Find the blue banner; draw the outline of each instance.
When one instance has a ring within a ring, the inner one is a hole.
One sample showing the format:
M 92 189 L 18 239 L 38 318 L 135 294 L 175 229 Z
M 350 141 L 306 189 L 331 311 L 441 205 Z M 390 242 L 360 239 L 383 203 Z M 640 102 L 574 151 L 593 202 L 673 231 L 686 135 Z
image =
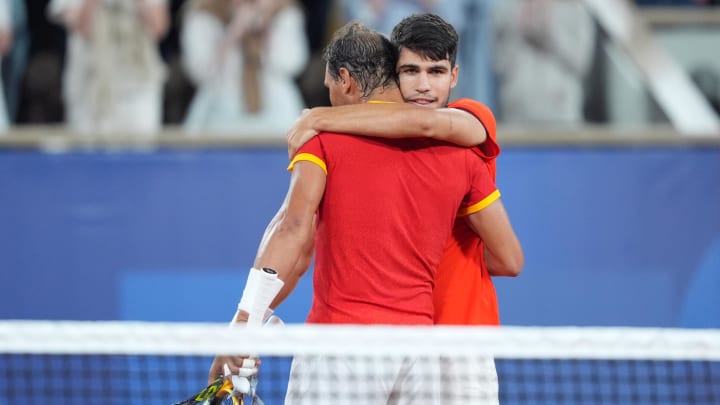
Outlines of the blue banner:
M 227 321 L 232 315 L 265 227 L 283 200 L 289 179 L 285 149 L 169 149 L 150 151 L 73 151 L 62 153 L 4 149 L 0 153 L 0 318 L 23 319 Z M 498 160 L 498 186 L 526 253 L 526 267 L 519 279 L 497 279 L 502 323 L 518 325 L 584 325 L 720 327 L 720 147 L 623 147 L 591 148 L 507 147 Z M 303 322 L 311 301 L 310 273 L 278 312 L 289 322 Z

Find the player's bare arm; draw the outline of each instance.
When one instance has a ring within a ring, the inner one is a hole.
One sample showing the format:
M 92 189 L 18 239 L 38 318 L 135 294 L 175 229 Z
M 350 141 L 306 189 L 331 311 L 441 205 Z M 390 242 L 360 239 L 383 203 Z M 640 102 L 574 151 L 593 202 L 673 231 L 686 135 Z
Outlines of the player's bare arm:
M 467 221 L 471 227 L 485 243 L 486 250 L 489 254 L 485 256 L 486 263 L 491 274 L 497 276 L 509 276 L 514 277 L 520 274 L 524 265 L 524 254 L 520 243 L 514 231 L 502 201 L 498 199 L 483 209 L 468 216 Z
M 489 274 L 492 276 L 507 276 L 514 277 L 518 275 L 517 273 L 509 272 L 506 265 L 505 265 L 498 259 L 494 256 L 493 252 L 488 249 L 487 246 L 483 245 L 484 255 L 483 257 Z
M 277 225 L 272 228 L 270 234 L 265 243 L 260 245 L 254 268 L 271 268 L 277 271 L 278 277 L 285 282 L 301 275 L 295 273 L 302 261 L 306 261 L 309 250 L 312 246 L 314 233 L 315 215 L 325 190 L 326 176 L 322 168 L 313 163 L 305 161 L 298 161 L 294 166 L 288 193 L 281 209 L 284 213 L 278 218 Z M 278 295 L 287 295 L 291 283 L 287 283 Z M 303 273 L 307 267 L 302 269 Z
M 293 156 L 302 145 L 320 132 L 333 132 L 385 138 L 408 138 L 422 136 L 450 142 L 462 146 L 474 146 L 483 143 L 487 138 L 486 129 L 478 119 L 468 112 L 453 108 L 432 109 L 405 103 L 365 103 L 332 107 L 317 107 L 306 111 L 287 132 L 289 155 Z
M 324 171 L 313 163 L 300 161 L 295 164 L 288 192 L 282 206 L 266 231 L 266 235 L 260 245 L 253 269 L 269 268 L 275 270 L 279 279 L 284 282 L 269 308 L 280 303 L 281 299 L 288 296 L 296 285 L 301 274 L 295 273 L 304 260 L 308 260 L 307 255 L 313 244 L 315 213 L 324 193 L 326 177 Z M 226 364 L 232 373 L 238 373 L 245 357 L 241 356 L 216 356 L 207 375 L 209 383 L 223 373 L 223 368 Z M 238 309 L 233 318 L 232 323 L 247 323 L 250 314 L 243 310 Z M 307 269 L 307 263 L 303 269 Z
M 284 287 L 278 294 L 271 304 L 270 309 L 274 311 L 277 307 L 294 289 L 300 279 L 308 271 L 314 255 L 314 238 L 310 238 L 307 242 L 293 270 L 286 280 L 282 280 L 286 283 Z M 255 260 L 258 260 L 260 253 L 265 251 L 265 248 L 270 237 L 274 232 L 281 220 L 286 214 L 287 205 L 283 204 L 266 228 L 265 232 L 258 250 L 258 255 Z M 313 235 L 316 226 L 313 223 Z

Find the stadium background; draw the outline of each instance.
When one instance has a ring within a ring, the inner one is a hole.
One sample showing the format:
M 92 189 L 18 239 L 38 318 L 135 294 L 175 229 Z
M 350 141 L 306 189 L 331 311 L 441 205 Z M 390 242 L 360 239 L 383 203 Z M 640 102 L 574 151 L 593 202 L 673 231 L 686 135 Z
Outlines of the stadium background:
M 282 200 L 289 178 L 285 145 L 259 138 L 242 140 L 220 137 L 188 138 L 174 127 L 181 115 L 166 114 L 167 129 L 153 140 L 137 140 L 127 136 L 87 138 L 60 129 L 61 108 L 50 109 L 50 121 L 38 127 L 21 100 L 15 129 L 0 139 L 0 319 L 63 320 L 117 320 L 227 322 L 232 315 L 263 230 Z M 648 88 L 638 77 L 628 81 L 628 70 L 641 77 L 628 60 L 609 55 L 596 66 L 608 81 L 593 88 L 595 113 L 587 127 L 556 131 L 532 127 L 510 128 L 500 124 L 499 137 L 503 151 L 498 161 L 498 185 L 526 253 L 526 267 L 518 279 L 496 279 L 503 325 L 720 328 L 720 136 L 685 136 L 672 126 Z M 661 8 L 646 9 L 642 15 L 656 24 L 659 41 L 688 72 L 713 66 L 720 76 L 718 12 Z M 32 40 L 30 54 L 56 53 L 64 49 L 63 30 L 44 21 L 45 0 L 27 2 Z M 166 403 L 147 392 L 147 381 L 147 363 L 119 360 L 131 377 L 113 384 L 133 394 L 138 403 Z M 302 323 L 310 305 L 312 274 L 308 274 L 277 312 L 287 322 Z M 0 402 L 9 402 L 13 392 L 26 400 L 28 391 L 43 399 L 55 384 L 63 389 L 69 384 L 33 380 L 26 390 L 8 383 L 15 367 L 3 359 L 5 377 L 0 380 Z M 669 373 L 660 368 L 660 388 L 649 371 L 649 384 L 640 377 L 627 378 L 640 386 L 639 396 L 664 395 L 672 381 L 691 381 L 680 366 Z M 279 376 L 261 379 L 261 392 L 284 391 L 288 359 L 280 359 Z M 505 397 L 539 390 L 543 378 L 502 386 Z M 204 382 L 208 359 L 196 364 L 196 380 L 170 394 L 175 400 Z M 611 364 L 580 364 L 580 374 L 607 373 L 611 382 L 616 374 Z M 167 60 L 177 51 L 175 30 L 160 46 Z M 91 386 L 88 375 L 60 371 L 76 379 L 70 386 Z M 711 392 L 713 383 L 696 376 L 701 391 Z M 499 362 L 502 381 L 514 370 Z M 539 363 L 539 375 L 548 375 L 547 363 Z M 20 359 L 17 371 L 34 363 Z M 171 0 L 175 13 L 183 0 Z M 550 381 L 551 392 L 563 384 Z M 717 376 L 716 361 L 707 367 L 714 372 Z M 48 102 L 57 108 L 59 97 Z M 719 89 L 713 104 L 718 107 Z M 98 387 L 105 375 L 99 374 Z
M 286 150 L 280 146 L 252 147 L 170 146 L 148 149 L 130 145 L 124 147 L 51 149 L 3 148 L 0 152 L 0 286 L 0 318 L 23 319 L 225 321 L 231 316 L 263 231 L 284 196 L 288 179 Z M 526 253 L 526 267 L 519 279 L 496 279 L 503 323 L 516 325 L 603 325 L 720 328 L 720 145 L 679 142 L 639 146 L 625 142 L 600 146 L 526 143 L 508 142 L 498 162 L 498 183 Z M 310 304 L 311 278 L 308 274 L 278 313 L 289 322 L 302 322 Z

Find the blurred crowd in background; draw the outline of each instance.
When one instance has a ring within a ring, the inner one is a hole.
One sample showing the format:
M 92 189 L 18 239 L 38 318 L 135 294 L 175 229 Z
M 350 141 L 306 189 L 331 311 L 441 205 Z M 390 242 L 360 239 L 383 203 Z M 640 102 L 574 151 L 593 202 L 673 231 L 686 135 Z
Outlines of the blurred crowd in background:
M 565 126 L 607 122 L 608 116 L 603 98 L 604 86 L 597 61 L 604 31 L 581 1 L 567 0 L 304 0 L 0 0 L 0 51 L 3 55 L 2 76 L 3 96 L 0 102 L 0 129 L 5 132 L 14 125 L 66 125 L 74 132 L 91 134 L 109 132 L 153 134 L 168 126 L 176 126 L 190 134 L 220 133 L 234 135 L 265 133 L 280 137 L 304 108 L 330 104 L 323 84 L 324 64 L 321 52 L 332 31 L 354 18 L 388 35 L 397 21 L 411 13 L 436 12 L 455 26 L 461 36 L 458 58 L 461 79 L 452 97 L 472 97 L 492 107 L 501 123 L 531 125 L 543 124 Z M 714 7 L 716 0 L 636 0 L 638 6 Z M 720 76 L 712 72 L 699 78 L 713 107 L 719 108 L 713 94 L 720 96 Z

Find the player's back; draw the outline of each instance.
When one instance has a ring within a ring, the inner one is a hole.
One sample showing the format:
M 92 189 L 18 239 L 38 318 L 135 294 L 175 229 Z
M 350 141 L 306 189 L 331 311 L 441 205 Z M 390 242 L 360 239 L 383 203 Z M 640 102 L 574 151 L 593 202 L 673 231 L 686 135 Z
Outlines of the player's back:
M 459 207 L 495 190 L 485 170 L 488 185 L 476 187 L 478 174 L 485 167 L 469 150 L 425 139 L 399 140 L 382 140 L 335 134 L 321 134 L 303 147 L 300 152 L 315 155 L 326 165 L 327 179 L 325 193 L 318 212 L 318 220 L 313 304 L 308 322 L 354 323 L 432 324 L 432 291 L 435 273 Z

